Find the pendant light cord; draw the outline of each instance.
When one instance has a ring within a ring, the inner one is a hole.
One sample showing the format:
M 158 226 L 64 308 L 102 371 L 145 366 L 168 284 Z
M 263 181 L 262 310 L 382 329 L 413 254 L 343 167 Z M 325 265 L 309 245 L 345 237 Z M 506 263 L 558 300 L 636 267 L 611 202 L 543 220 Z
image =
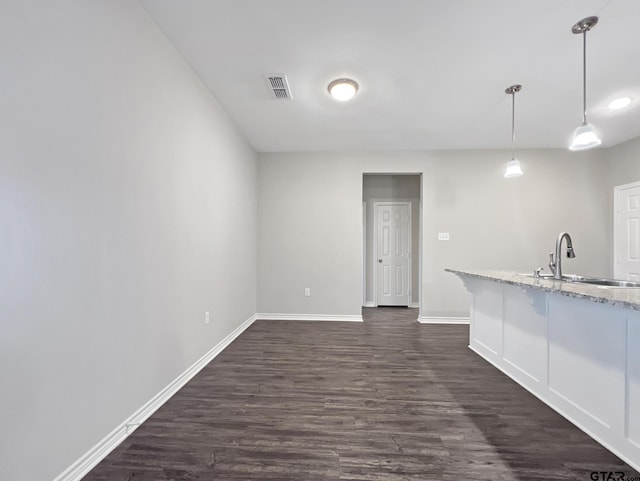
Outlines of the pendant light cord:
M 515 134 L 515 92 L 512 92 L 512 145 L 512 155 L 511 159 L 514 160 L 515 158 L 514 154 Z
M 586 40 L 587 30 L 584 30 L 583 35 L 583 125 L 587 125 L 587 117 L 586 96 Z

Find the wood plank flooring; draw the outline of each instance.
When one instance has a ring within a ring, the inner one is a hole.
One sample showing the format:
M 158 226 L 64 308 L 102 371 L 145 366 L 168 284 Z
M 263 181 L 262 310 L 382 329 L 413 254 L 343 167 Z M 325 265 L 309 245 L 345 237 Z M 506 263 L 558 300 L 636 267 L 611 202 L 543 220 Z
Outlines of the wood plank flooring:
M 468 349 L 468 326 L 453 325 L 421 325 L 416 322 L 417 310 L 402 308 L 363 309 L 365 323 L 285 321 L 257 321 L 100 464 L 85 477 L 84 481 L 294 480 L 298 481 L 361 480 L 475 480 L 590 480 L 591 471 L 623 471 L 628 477 L 639 474 Z

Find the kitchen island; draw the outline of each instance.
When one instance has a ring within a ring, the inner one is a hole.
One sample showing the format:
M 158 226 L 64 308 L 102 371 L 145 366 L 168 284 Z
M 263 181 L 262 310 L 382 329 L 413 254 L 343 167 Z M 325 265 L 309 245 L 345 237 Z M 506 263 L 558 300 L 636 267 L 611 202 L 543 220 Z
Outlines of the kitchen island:
M 446 269 L 461 278 L 472 297 L 469 347 L 636 469 L 640 471 L 640 289 L 603 287 L 499 271 L 462 270 Z

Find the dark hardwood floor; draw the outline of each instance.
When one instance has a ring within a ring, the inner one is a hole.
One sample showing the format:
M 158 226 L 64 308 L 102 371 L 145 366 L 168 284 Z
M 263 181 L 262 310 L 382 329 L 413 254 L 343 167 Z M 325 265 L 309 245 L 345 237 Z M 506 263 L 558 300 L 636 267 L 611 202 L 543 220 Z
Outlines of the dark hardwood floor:
M 93 470 L 84 481 L 201 480 L 388 480 L 492 480 L 590 480 L 591 471 L 623 471 L 628 477 L 639 474 L 468 349 L 468 326 L 455 325 L 419 325 L 415 308 L 364 309 L 365 323 L 282 321 L 257 321 Z

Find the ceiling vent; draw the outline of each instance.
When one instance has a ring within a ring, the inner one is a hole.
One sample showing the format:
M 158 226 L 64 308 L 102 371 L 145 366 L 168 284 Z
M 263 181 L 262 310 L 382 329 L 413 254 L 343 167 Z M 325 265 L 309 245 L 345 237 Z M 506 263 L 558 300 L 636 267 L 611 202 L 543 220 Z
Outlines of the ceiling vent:
M 291 94 L 289 86 L 285 75 L 279 74 L 272 74 L 270 75 L 264 76 L 270 91 L 273 98 L 279 100 L 291 100 Z

